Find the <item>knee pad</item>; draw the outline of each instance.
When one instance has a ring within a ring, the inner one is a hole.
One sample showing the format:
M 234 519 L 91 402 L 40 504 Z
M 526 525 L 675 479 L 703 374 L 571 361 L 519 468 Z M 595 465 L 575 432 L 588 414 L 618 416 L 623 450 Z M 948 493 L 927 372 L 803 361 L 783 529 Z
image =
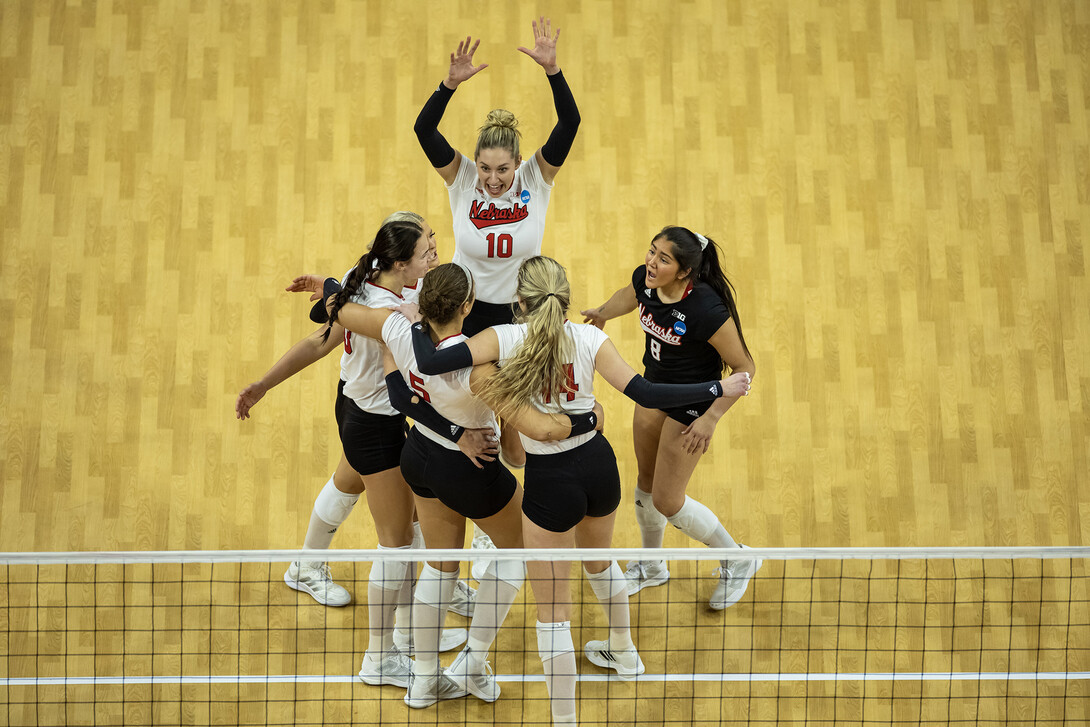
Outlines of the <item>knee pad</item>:
M 627 594 L 628 586 L 628 581 L 615 560 L 606 569 L 599 573 L 589 573 L 584 567 L 584 572 L 589 581 L 593 591 L 600 602 L 610 601 L 623 592 Z
M 445 608 L 451 602 L 458 577 L 457 571 L 448 572 L 440 571 L 425 562 L 416 585 L 414 598 L 417 603 L 430 606 L 437 609 Z
M 324 522 L 334 526 L 340 526 L 346 519 L 359 499 L 359 494 L 345 493 L 336 488 L 332 475 L 316 498 L 313 509 L 315 514 Z
M 720 524 L 718 519 L 712 511 L 704 505 L 690 497 L 686 496 L 683 506 L 676 514 L 667 519 L 673 526 L 692 538 L 706 544 L 711 538 Z
M 508 584 L 516 590 L 520 589 L 525 579 L 525 565 L 522 561 L 508 560 L 491 560 L 486 570 L 485 579 L 491 578 L 495 578 Z
M 539 654 L 543 662 L 559 657 L 567 653 L 574 653 L 574 648 L 570 628 L 570 620 L 565 622 L 549 623 L 537 622 L 536 628 Z
M 376 560 L 372 565 L 369 577 L 369 582 L 377 587 L 388 590 L 399 590 L 402 586 L 408 573 L 410 562 L 401 560 Z M 398 548 L 388 548 L 380 545 L 376 547 L 381 551 L 408 550 L 410 546 L 405 546 Z
M 425 548 L 425 541 L 419 521 L 412 522 L 413 532 L 412 549 L 421 549 Z
M 634 503 L 636 519 L 638 524 L 642 530 L 660 530 L 665 528 L 667 518 L 663 515 L 654 507 L 651 494 L 643 491 L 637 487 L 635 491 Z

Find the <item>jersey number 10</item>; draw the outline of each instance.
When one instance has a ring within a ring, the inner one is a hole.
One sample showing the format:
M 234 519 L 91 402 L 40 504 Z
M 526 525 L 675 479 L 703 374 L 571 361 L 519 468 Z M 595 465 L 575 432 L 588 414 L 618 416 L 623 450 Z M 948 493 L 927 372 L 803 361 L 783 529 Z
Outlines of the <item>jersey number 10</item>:
M 507 233 L 502 233 L 497 236 L 494 232 L 487 234 L 486 239 L 488 244 L 487 257 L 510 258 L 513 252 L 513 239 L 511 235 Z

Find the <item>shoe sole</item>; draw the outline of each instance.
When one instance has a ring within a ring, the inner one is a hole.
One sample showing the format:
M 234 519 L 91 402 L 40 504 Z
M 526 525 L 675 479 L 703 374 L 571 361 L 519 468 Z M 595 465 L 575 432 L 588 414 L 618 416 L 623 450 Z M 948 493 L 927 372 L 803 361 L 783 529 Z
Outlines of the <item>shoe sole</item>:
M 645 670 L 630 672 L 619 669 L 616 662 L 611 662 L 601 657 L 598 651 L 585 648 L 584 652 L 587 659 L 597 666 L 604 668 L 613 670 L 620 679 L 627 681 L 633 680 L 638 676 L 644 673 Z
M 304 583 L 290 578 L 289 574 L 285 573 L 284 578 L 285 583 L 291 588 L 297 591 L 305 593 L 309 595 L 317 602 L 321 605 L 332 607 L 342 607 L 351 604 L 351 598 L 343 603 L 331 603 L 320 599 L 311 588 Z
M 408 688 L 408 676 L 399 677 L 390 675 L 366 675 L 361 672 L 356 676 L 366 684 L 373 686 L 394 686 L 406 689 Z
M 630 580 L 629 583 L 628 589 L 629 596 L 635 595 L 642 590 L 646 588 L 661 586 L 667 582 L 670 576 L 668 572 L 660 579 L 647 579 L 634 584 Z
M 747 576 L 744 581 L 741 589 L 739 589 L 736 595 L 726 601 L 721 606 L 709 601 L 709 607 L 714 610 L 721 611 L 737 603 L 745 594 L 748 589 L 748 584 L 763 565 L 763 560 L 755 560 L 756 565 Z
M 451 674 L 450 677 L 458 686 L 477 698 L 487 703 L 492 703 L 498 700 L 500 693 L 498 685 L 493 694 L 489 694 L 476 690 L 471 682 L 467 678 L 464 682 L 460 677 Z
M 468 691 L 464 689 L 460 689 L 461 693 L 444 696 L 442 698 L 430 696 L 424 699 L 419 699 L 415 700 L 411 698 L 407 692 L 403 700 L 406 705 L 414 709 L 423 709 L 443 701 L 462 698 L 468 695 Z

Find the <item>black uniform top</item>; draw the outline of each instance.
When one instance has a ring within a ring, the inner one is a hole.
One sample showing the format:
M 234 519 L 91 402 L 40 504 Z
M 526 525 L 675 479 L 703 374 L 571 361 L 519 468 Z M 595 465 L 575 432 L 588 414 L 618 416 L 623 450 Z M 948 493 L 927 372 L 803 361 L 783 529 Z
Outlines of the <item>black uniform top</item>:
M 725 368 L 719 352 L 707 341 L 731 318 L 726 306 L 713 289 L 706 284 L 698 281 L 690 285 L 682 299 L 675 303 L 663 303 L 659 299 L 657 290 L 647 288 L 645 282 L 646 267 L 641 265 L 632 273 L 632 283 L 636 296 L 641 326 L 645 332 L 644 376 L 651 382 L 670 383 L 695 383 L 719 378 Z

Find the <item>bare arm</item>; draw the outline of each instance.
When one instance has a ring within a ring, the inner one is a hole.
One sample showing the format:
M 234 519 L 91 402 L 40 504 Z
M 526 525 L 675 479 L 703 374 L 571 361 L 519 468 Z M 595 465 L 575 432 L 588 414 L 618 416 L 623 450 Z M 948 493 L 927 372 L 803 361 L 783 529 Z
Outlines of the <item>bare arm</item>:
M 337 313 L 337 323 L 352 332 L 374 339 L 382 341 L 382 328 L 392 311 L 384 308 L 373 308 L 355 303 L 346 303 Z
M 746 374 L 752 379 L 755 374 L 755 363 L 742 346 L 737 327 L 733 319 L 726 321 L 709 340 L 733 375 Z M 728 395 L 716 400 L 704 414 L 689 425 L 683 432 L 683 447 L 688 453 L 706 452 L 718 421 L 741 397 Z
M 247 419 L 250 411 L 263 397 L 267 391 L 327 355 L 339 346 L 344 338 L 344 328 L 335 324 L 329 336 L 323 339 L 327 326 L 323 326 L 295 344 L 257 381 L 250 384 L 241 391 L 236 401 L 236 418 Z
M 605 322 L 610 319 L 624 315 L 636 309 L 637 303 L 635 289 L 630 284 L 615 292 L 608 301 L 597 308 L 580 311 L 584 317 L 584 323 L 589 323 L 603 330 Z
M 571 430 L 570 421 L 567 416 L 560 414 L 548 414 L 530 406 L 524 406 L 505 420 L 520 432 L 537 441 L 554 441 L 569 438 Z M 494 363 L 485 363 L 474 366 L 470 376 L 470 391 L 477 395 L 486 380 L 498 370 Z M 499 402 L 484 399 L 485 403 L 495 410 Z

